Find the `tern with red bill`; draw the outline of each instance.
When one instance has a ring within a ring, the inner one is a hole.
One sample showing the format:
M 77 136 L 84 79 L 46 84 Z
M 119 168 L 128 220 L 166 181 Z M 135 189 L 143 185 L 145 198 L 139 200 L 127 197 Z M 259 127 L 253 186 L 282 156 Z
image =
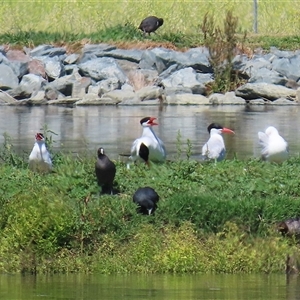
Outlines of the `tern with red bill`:
M 229 133 L 234 134 L 234 131 L 228 128 L 224 127 L 219 124 L 215 123 L 213 123 L 209 125 L 207 129 L 210 134 L 210 138 L 209 139 L 205 144 L 202 149 L 202 157 L 205 159 L 220 161 L 224 159 L 226 154 L 226 150 L 224 142 L 222 135 L 222 133 Z
M 142 119 L 141 118 L 140 123 L 143 129 L 142 136 L 134 141 L 131 148 L 131 155 L 130 157 L 133 162 L 140 161 L 144 162 L 149 165 L 149 161 L 156 162 L 164 162 L 166 159 L 166 152 L 165 147 L 162 141 L 158 138 L 153 129 L 152 126 L 159 125 L 155 122 L 156 118 L 154 117 L 146 117 Z
M 45 173 L 51 171 L 52 167 L 52 163 L 51 158 L 46 146 L 45 141 L 44 135 L 41 133 L 37 133 L 35 136 L 35 141 L 34 146 L 30 154 L 29 159 L 29 168 L 34 171 L 40 172 L 41 173 Z
M 278 131 L 275 127 L 271 126 L 270 126 L 264 131 L 266 132 L 258 132 L 258 138 L 260 143 L 262 147 L 261 156 L 262 154 L 262 159 L 268 161 L 272 162 L 281 163 L 287 159 L 289 155 L 288 150 L 288 144 L 284 139 L 278 132 Z

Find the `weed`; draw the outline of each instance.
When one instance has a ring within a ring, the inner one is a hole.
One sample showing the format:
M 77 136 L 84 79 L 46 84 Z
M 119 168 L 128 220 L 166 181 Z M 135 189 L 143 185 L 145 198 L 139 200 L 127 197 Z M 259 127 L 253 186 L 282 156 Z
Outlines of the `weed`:
M 204 17 L 201 29 L 204 36 L 204 45 L 208 48 L 210 55 L 210 60 L 214 73 L 214 81 L 209 86 L 212 92 L 226 92 L 237 88 L 241 81 L 237 72 L 234 71 L 233 66 L 233 60 L 238 44 L 237 32 L 238 24 L 238 18 L 233 15 L 232 11 L 227 11 L 222 30 L 215 22 L 214 17 L 207 13 Z M 243 39 L 242 44 L 246 38 L 246 34 Z

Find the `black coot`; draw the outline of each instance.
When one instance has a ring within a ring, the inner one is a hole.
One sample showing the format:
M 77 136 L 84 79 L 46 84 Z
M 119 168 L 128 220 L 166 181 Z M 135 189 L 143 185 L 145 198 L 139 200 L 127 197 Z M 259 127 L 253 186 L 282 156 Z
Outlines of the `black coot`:
M 157 207 L 157 203 L 159 200 L 159 196 L 153 188 L 149 187 L 142 187 L 144 188 L 140 188 L 134 193 L 133 198 L 133 202 L 135 202 L 138 206 L 137 212 L 147 215 L 154 214 L 155 211 Z

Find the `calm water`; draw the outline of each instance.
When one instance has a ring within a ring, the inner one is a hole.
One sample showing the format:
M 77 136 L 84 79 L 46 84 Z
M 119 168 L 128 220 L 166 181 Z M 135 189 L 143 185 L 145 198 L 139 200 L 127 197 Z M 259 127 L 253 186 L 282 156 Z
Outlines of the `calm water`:
M 78 299 L 82 300 L 103 299 L 133 300 L 134 299 L 171 300 L 222 299 L 239 300 L 243 299 L 268 300 L 277 300 L 282 299 L 295 300 L 300 299 L 300 277 L 292 277 L 287 280 L 285 275 L 186 275 L 182 276 L 162 275 L 152 275 L 148 276 L 138 275 L 123 276 L 83 275 L 28 276 L 14 275 L 0 275 L 0 299 L 12 300 L 23 299 Z
M 20 151 L 30 152 L 33 145 L 35 133 L 41 129 L 45 124 L 58 135 L 53 136 L 55 141 L 54 150 L 70 151 L 75 153 L 79 153 L 88 149 L 93 153 L 101 146 L 105 148 L 106 153 L 113 158 L 118 158 L 119 154 L 129 154 L 130 148 L 134 139 L 140 136 L 141 132 L 140 119 L 146 116 L 154 116 L 158 118 L 159 126 L 155 126 L 155 130 L 160 138 L 165 142 L 169 159 L 175 158 L 176 150 L 176 141 L 179 129 L 184 143 L 188 138 L 192 143 L 193 147 L 192 151 L 194 159 L 200 156 L 202 146 L 208 138 L 207 126 L 212 122 L 218 122 L 225 126 L 235 130 L 236 135 L 224 135 L 229 159 L 235 155 L 241 159 L 259 156 L 260 150 L 257 140 L 257 132 L 265 129 L 270 125 L 277 127 L 282 136 L 289 142 L 291 155 L 298 155 L 300 151 L 300 107 L 290 107 L 278 106 L 274 107 L 256 106 L 249 107 L 239 106 L 219 106 L 215 107 L 203 106 L 166 106 L 161 109 L 155 106 L 138 106 L 128 107 L 100 106 L 80 107 L 72 108 L 52 106 L 34 107 L 18 107 L 0 106 L 0 144 L 4 143 L 2 133 L 7 132 L 11 137 L 13 145 Z

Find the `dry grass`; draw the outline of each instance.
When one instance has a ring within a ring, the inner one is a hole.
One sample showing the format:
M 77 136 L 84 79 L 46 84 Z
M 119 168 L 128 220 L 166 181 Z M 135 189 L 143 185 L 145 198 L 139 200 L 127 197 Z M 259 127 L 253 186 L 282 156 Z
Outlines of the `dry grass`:
M 74 0 L 49 1 L 35 0 L 29 1 L 7 0 L 1 2 L 0 11 L 1 15 L 0 26 L 0 33 L 11 32 L 20 30 L 27 31 L 31 30 L 57 32 L 90 33 L 112 26 L 129 22 L 137 26 L 144 17 L 150 15 L 156 15 L 164 18 L 165 22 L 160 31 L 161 33 L 180 32 L 187 34 L 198 32 L 204 15 L 208 12 L 213 14 L 217 22 L 223 21 L 227 10 L 232 10 L 233 14 L 239 16 L 239 32 L 247 31 L 252 33 L 253 23 L 253 0 L 241 1 L 229 0 L 215 1 L 211 0 L 177 1 L 161 1 L 157 0 L 147 1 L 132 1 L 128 0 L 110 1 L 98 1 L 92 0 L 88 1 Z M 258 4 L 258 25 L 259 33 L 266 35 L 282 34 L 287 35 L 298 34 L 300 23 L 298 13 L 300 9 L 300 1 L 295 0 L 279 1 L 260 0 Z

